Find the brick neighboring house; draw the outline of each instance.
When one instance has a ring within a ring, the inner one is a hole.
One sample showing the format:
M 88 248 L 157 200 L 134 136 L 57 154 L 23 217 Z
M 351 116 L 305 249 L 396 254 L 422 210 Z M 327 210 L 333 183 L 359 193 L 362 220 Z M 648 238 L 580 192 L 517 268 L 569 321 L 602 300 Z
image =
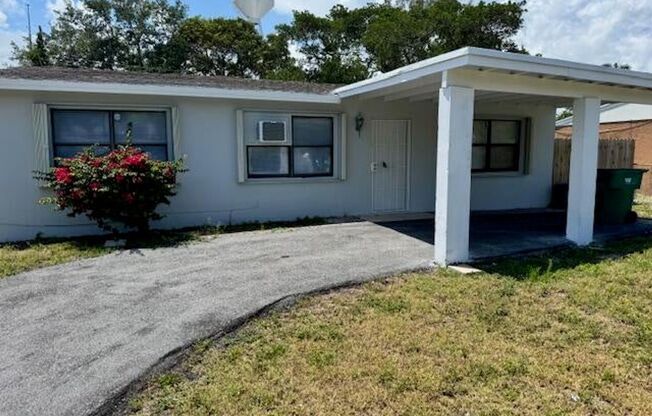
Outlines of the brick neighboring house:
M 632 139 L 636 141 L 634 162 L 636 167 L 651 170 L 644 177 L 641 191 L 647 195 L 652 195 L 652 106 L 648 105 L 615 103 L 604 105 L 601 110 L 600 121 L 600 139 Z M 557 121 L 556 138 L 561 139 L 568 139 L 572 134 L 572 117 Z

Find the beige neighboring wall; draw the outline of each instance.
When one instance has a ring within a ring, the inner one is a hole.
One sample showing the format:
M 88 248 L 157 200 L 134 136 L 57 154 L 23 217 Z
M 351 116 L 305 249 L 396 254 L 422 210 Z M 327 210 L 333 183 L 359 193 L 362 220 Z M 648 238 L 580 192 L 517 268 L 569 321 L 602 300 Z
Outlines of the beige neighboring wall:
M 635 142 L 635 155 L 634 159 L 635 167 L 652 170 L 652 119 L 648 120 L 642 120 L 618 122 L 601 123 L 600 128 L 600 139 L 633 139 Z M 641 188 L 642 192 L 648 195 L 652 195 L 652 172 L 648 172 L 644 177 L 643 184 Z M 571 137 L 572 133 L 572 126 L 557 127 L 556 134 L 556 138 L 561 139 L 567 139 Z

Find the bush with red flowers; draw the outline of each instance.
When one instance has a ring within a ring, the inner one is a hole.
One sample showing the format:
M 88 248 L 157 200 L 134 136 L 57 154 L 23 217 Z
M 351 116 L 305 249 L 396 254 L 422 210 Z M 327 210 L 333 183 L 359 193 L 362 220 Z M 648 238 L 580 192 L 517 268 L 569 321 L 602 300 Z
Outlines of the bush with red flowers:
M 150 221 L 163 218 L 155 211 L 160 204 L 170 204 L 170 199 L 175 193 L 177 175 L 184 171 L 182 161 L 170 162 L 154 160 L 146 153 L 135 147 L 125 145 L 104 156 L 95 156 L 92 147 L 72 158 L 57 159 L 57 166 L 49 172 L 37 172 L 35 178 L 46 183 L 54 191 L 54 196 L 41 199 L 41 203 L 54 205 L 58 210 L 67 211 L 69 216 L 85 215 L 105 231 L 118 232 L 118 224 L 143 232 L 149 230 Z

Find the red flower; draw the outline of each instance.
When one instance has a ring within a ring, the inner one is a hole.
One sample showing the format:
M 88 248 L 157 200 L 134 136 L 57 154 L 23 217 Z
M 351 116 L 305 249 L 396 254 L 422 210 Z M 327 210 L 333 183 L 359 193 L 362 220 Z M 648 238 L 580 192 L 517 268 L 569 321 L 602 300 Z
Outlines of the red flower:
M 101 188 L 101 185 L 97 182 L 92 182 L 89 186 L 89 187 L 92 191 L 96 191 Z
M 125 180 L 125 176 L 121 174 L 116 174 L 115 177 L 115 179 L 117 183 L 121 183 Z
M 72 182 L 73 180 L 72 174 L 69 168 L 65 167 L 63 167 L 55 169 L 54 174 L 56 181 L 63 184 L 68 184 Z
M 135 202 L 135 198 L 133 194 L 129 193 L 124 193 L 122 196 L 124 201 L 128 204 L 132 204 Z
M 142 167 L 146 161 L 146 155 L 142 153 L 138 153 L 131 156 L 126 157 L 122 163 L 122 166 L 131 167 Z

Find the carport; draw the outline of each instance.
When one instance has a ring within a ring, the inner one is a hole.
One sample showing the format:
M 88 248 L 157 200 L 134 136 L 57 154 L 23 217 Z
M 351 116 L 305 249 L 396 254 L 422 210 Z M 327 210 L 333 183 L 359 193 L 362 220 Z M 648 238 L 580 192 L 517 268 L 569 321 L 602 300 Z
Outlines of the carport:
M 652 74 L 538 57 L 473 48 L 464 48 L 381 75 L 371 79 L 340 88 L 334 92 L 342 98 L 353 97 L 360 100 L 382 97 L 385 101 L 408 100 L 433 106 L 433 112 L 437 114 L 437 132 L 434 258 L 436 263 L 444 265 L 468 261 L 471 257 L 471 193 L 474 108 L 479 104 L 522 104 L 561 107 L 573 106 L 574 115 L 571 160 L 569 201 L 562 239 L 580 245 L 587 245 L 594 241 L 594 213 L 598 151 L 599 111 L 601 104 L 617 102 L 652 104 Z
M 470 234 L 469 261 L 481 261 L 498 257 L 530 253 L 568 246 L 572 244 L 565 236 L 566 226 L 566 213 L 560 210 L 534 210 L 530 211 L 473 212 L 470 216 Z M 434 222 L 432 214 L 427 219 L 424 214 L 420 219 L 394 220 L 390 217 L 377 219 L 377 224 L 429 244 L 434 244 Z M 603 243 L 612 240 L 635 236 L 652 234 L 652 219 L 641 219 L 635 223 L 619 225 L 597 225 L 594 230 L 594 242 Z

